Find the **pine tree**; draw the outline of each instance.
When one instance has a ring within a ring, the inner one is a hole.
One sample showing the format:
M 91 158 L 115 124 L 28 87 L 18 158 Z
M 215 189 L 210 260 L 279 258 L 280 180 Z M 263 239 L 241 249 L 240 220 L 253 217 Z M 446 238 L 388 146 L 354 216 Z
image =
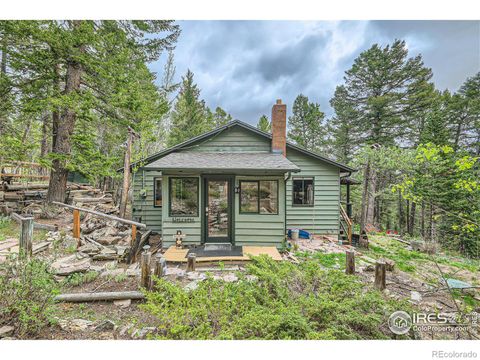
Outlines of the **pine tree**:
M 344 90 L 336 92 L 332 102 L 343 101 L 352 111 L 352 124 L 358 133 L 357 141 L 360 145 L 366 143 L 371 144 L 377 143 L 385 145 L 392 144 L 405 138 L 408 133 L 416 113 L 429 106 L 429 99 L 432 73 L 430 69 L 425 67 L 420 55 L 408 59 L 408 51 L 404 41 L 397 40 L 392 44 L 383 48 L 376 44 L 369 49 L 363 52 L 356 58 L 352 67 L 346 72 Z M 339 95 L 343 99 L 336 99 Z
M 220 107 L 217 107 L 212 115 L 212 122 L 214 127 L 219 127 L 225 125 L 233 119 L 232 116 Z
M 294 102 L 292 110 L 292 116 L 289 117 L 289 128 L 288 137 L 298 145 L 310 151 L 321 151 L 326 141 L 325 137 L 326 133 L 323 122 L 325 115 L 320 109 L 320 105 L 316 103 L 312 103 L 308 101 L 308 97 L 301 94 L 297 96 Z
M 269 133 L 271 133 L 271 124 L 267 116 L 266 115 L 262 115 L 259 120 L 257 124 L 257 128 L 262 131 Z
M 172 116 L 172 122 L 168 142 L 168 146 L 172 146 L 199 135 L 213 128 L 213 117 L 209 115 L 209 110 L 206 106 L 204 100 L 200 99 L 200 90 L 194 82 L 193 78 L 194 74 L 189 69 L 186 74 L 182 79 L 180 90 L 177 99 Z

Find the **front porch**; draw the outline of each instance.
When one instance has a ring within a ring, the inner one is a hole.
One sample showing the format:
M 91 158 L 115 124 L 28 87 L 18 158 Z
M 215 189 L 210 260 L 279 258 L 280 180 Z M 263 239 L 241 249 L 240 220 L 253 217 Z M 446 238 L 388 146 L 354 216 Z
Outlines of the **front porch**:
M 282 257 L 275 246 L 242 246 L 242 255 L 210 256 L 206 256 L 196 257 L 196 262 L 200 262 L 207 263 L 205 262 L 227 261 L 231 262 L 242 261 L 250 261 L 251 256 L 267 255 L 276 261 L 281 261 Z M 179 248 L 175 246 L 170 246 L 163 255 L 167 262 L 176 263 L 187 263 L 187 255 L 190 249 L 186 248 Z M 191 248 L 193 253 L 195 248 Z

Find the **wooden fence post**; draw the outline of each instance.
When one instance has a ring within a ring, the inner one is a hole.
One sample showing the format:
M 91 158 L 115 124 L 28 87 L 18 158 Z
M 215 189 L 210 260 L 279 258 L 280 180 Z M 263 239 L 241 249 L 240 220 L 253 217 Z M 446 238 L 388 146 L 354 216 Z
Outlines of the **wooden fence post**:
M 166 261 L 162 254 L 158 253 L 155 258 L 154 261 L 154 274 L 156 278 L 161 278 L 165 276 L 166 268 Z M 150 285 L 150 289 L 153 289 L 154 285 L 153 277 Z
M 376 263 L 375 268 L 375 287 L 380 290 L 383 291 L 386 287 L 386 265 L 384 261 L 380 260 L 379 259 Z
M 355 274 L 355 252 L 351 249 L 346 251 L 346 271 L 345 269 L 346 274 Z
M 21 231 L 19 243 L 19 255 L 27 257 L 25 258 L 30 258 L 32 255 L 33 228 L 34 222 L 34 218 L 30 217 L 31 218 L 21 218 Z
M 80 236 L 80 212 L 78 209 L 74 209 L 73 212 L 73 237 L 78 240 L 78 244 L 80 244 L 80 240 L 79 242 Z
M 147 245 L 143 247 L 144 251 L 142 254 L 141 259 L 141 280 L 140 285 L 148 290 L 150 286 L 151 270 L 151 253 L 149 250 L 150 246 Z
M 137 233 L 137 227 L 136 225 L 132 225 L 131 240 L 131 246 L 133 246 L 134 242 L 135 244 Z
M 194 253 L 189 253 L 187 259 L 187 270 L 185 271 L 190 272 L 195 271 L 196 261 L 196 254 Z

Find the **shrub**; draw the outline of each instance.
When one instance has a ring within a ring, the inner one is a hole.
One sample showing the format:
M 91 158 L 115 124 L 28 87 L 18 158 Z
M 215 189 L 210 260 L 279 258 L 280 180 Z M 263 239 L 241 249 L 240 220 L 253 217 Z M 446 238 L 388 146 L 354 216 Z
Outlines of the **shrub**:
M 29 261 L 16 258 L 9 258 L 6 262 L 0 265 L 0 325 L 11 325 L 15 327 L 15 333 L 17 337 L 22 338 L 28 336 L 35 336 L 43 328 L 53 321 L 54 305 L 54 297 L 58 292 L 57 285 L 52 274 L 49 273 L 47 264 L 41 260 L 33 259 Z
M 309 260 L 297 265 L 287 262 L 276 262 L 267 257 L 261 256 L 253 259 L 247 269 L 248 273 L 256 276 L 258 281 L 248 281 L 239 273 L 240 281 L 233 284 L 210 278 L 198 284 L 197 288 L 188 292 L 178 286 L 163 279 L 157 279 L 154 293 L 146 293 L 147 302 L 141 307 L 156 317 L 157 332 L 154 337 L 164 339 L 375 339 L 391 337 L 385 325 L 390 313 L 396 310 L 407 310 L 408 304 L 384 299 L 381 293 L 372 289 L 365 290 L 364 285 L 353 276 L 346 275 L 341 271 L 333 270 L 323 271 L 317 261 Z

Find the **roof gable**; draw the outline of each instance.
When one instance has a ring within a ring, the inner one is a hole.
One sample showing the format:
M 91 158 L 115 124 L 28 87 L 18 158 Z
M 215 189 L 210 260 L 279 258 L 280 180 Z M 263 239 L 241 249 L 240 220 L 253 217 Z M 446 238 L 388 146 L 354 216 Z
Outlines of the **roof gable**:
M 200 145 L 209 139 L 222 133 L 226 130 L 236 127 L 242 128 L 260 137 L 271 140 L 272 136 L 271 134 L 262 131 L 250 125 L 239 120 L 234 120 L 225 125 L 200 135 L 150 156 L 140 162 L 145 165 L 173 152 L 181 150 L 187 150 L 191 151 L 196 148 L 198 150 Z M 348 166 L 302 148 L 287 141 L 287 151 L 290 148 L 339 168 L 344 172 L 354 172 L 356 170 Z M 136 166 L 139 162 L 132 164 L 132 166 Z

